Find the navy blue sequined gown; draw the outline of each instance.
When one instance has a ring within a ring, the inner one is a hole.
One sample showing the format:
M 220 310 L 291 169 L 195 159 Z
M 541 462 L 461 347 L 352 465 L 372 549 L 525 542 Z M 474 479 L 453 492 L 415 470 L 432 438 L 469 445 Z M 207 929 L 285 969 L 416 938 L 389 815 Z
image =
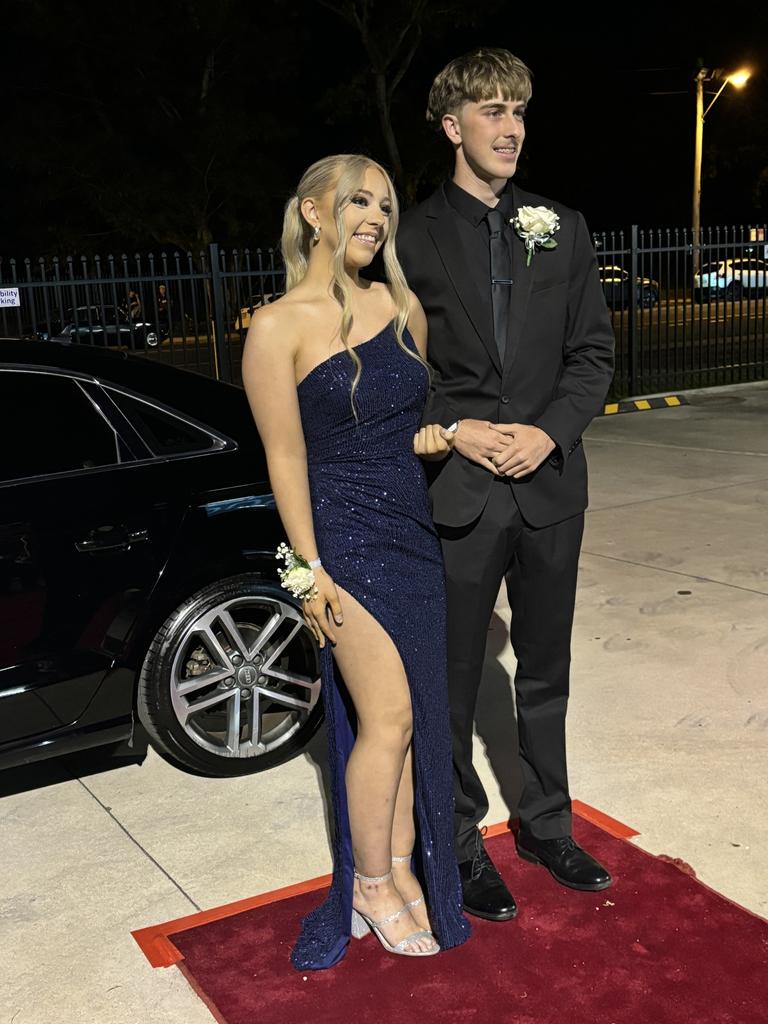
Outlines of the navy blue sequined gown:
M 446 669 L 444 572 L 439 541 L 433 525 L 424 468 L 412 449 L 428 390 L 428 374 L 422 365 L 399 347 L 393 324 L 355 348 L 362 361 L 362 374 L 355 393 L 356 423 L 349 398 L 355 368 L 347 351 L 335 354 L 312 370 L 297 386 L 306 445 L 314 527 L 320 557 L 331 578 L 375 617 L 396 645 L 408 677 L 413 713 L 414 800 L 417 829 L 414 869 L 423 885 L 435 937 L 444 949 L 459 945 L 469 936 L 469 924 L 463 915 L 460 882 L 454 853 L 452 767 Z M 350 936 L 353 880 L 353 860 L 345 786 L 346 763 L 354 741 L 353 711 L 328 642 L 322 650 L 322 674 L 335 824 L 333 879 L 327 899 L 305 918 L 291 960 L 298 970 L 328 968 L 344 956 Z M 403 340 L 413 352 L 416 346 L 406 328 Z M 375 665 L 371 668 L 371 685 L 376 686 Z

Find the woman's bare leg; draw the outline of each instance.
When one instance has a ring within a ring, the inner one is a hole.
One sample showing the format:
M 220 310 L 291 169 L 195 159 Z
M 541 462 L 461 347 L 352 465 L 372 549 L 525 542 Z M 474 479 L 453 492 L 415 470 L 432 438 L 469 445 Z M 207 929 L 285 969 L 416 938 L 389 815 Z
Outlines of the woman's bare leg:
M 354 705 L 358 722 L 357 738 L 349 757 L 346 772 L 346 786 L 352 844 L 356 871 L 367 876 L 383 876 L 391 871 L 392 832 L 397 796 L 412 732 L 412 715 L 408 683 L 399 653 L 387 633 L 372 615 L 350 595 L 337 585 L 343 611 L 343 626 L 334 626 L 337 641 L 333 652 Z M 355 881 L 353 900 L 355 908 L 363 911 L 374 920 L 382 919 L 402 907 L 404 899 L 391 878 L 378 884 Z M 381 929 L 392 945 L 420 928 L 412 914 L 406 913 Z M 435 944 L 432 939 L 419 939 L 412 947 L 427 950 Z
M 414 848 L 416 834 L 415 830 L 412 746 L 409 746 L 404 763 L 396 800 L 392 832 L 392 857 L 400 857 L 410 854 Z M 392 864 L 394 881 L 398 890 L 406 901 L 411 901 L 423 895 L 421 886 L 417 878 L 413 875 L 410 860 Z M 430 925 L 425 903 L 421 903 L 410 911 L 420 928 L 429 929 Z
M 392 856 L 401 856 L 412 852 L 415 841 L 413 770 L 412 747 L 409 745 L 405 758 L 397 792 L 392 829 Z

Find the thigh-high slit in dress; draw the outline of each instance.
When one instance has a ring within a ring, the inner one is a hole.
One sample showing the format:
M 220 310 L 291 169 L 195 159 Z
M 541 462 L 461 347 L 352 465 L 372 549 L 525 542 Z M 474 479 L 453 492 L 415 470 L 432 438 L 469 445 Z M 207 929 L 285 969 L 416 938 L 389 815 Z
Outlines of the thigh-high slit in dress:
M 435 937 L 443 949 L 461 944 L 469 935 L 469 924 L 463 915 L 461 889 L 454 849 L 452 760 L 447 687 L 444 575 L 440 544 L 432 520 L 424 467 L 412 450 L 428 389 L 427 370 L 399 346 L 392 323 L 377 335 L 355 347 L 363 368 L 354 397 L 357 421 L 349 399 L 355 367 L 347 351 L 335 354 L 314 368 L 297 386 L 306 447 L 314 528 L 320 557 L 328 574 L 376 619 L 394 643 L 408 679 L 413 717 L 414 800 L 416 827 L 414 870 L 422 884 Z M 325 643 L 321 657 L 322 689 L 326 716 L 334 824 L 332 885 L 325 901 L 305 918 L 291 958 L 298 970 L 329 968 L 343 957 L 350 939 L 354 869 L 345 784 L 346 763 L 354 742 L 354 713 L 329 643 Z M 414 352 L 415 344 L 406 328 L 403 341 Z M 376 665 L 371 665 L 370 686 L 376 686 Z

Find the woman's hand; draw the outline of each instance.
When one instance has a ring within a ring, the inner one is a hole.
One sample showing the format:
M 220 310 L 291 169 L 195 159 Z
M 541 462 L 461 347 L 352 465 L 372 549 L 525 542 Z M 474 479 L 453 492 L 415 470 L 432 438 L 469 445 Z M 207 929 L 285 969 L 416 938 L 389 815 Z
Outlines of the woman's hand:
M 326 636 L 335 645 L 336 638 L 328 611 L 328 607 L 336 625 L 342 626 L 343 618 L 340 600 L 334 582 L 322 567 L 314 570 L 316 587 L 319 595 L 313 599 L 305 599 L 303 603 L 303 613 L 306 622 L 318 642 L 321 650 L 325 645 Z
M 430 424 L 420 429 L 414 436 L 414 453 L 422 458 L 431 461 L 438 461 L 444 459 L 452 450 L 457 431 L 444 428 L 439 424 Z

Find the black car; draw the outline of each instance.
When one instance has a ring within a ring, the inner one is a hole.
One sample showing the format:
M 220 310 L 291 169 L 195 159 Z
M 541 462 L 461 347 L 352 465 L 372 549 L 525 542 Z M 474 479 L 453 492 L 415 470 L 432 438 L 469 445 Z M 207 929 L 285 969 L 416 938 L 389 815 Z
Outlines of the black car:
M 631 286 L 629 272 L 617 265 L 599 265 L 599 275 L 606 301 L 610 309 L 623 309 L 629 307 L 633 290 Z M 659 283 L 651 278 L 637 276 L 635 280 L 634 295 L 634 301 L 639 307 L 650 308 L 658 304 L 659 298 Z
M 0 340 L 0 509 L 0 766 L 4 767 L 129 738 L 138 717 L 156 750 L 180 767 L 209 776 L 240 775 L 275 766 L 300 752 L 321 722 L 319 650 L 295 599 L 278 584 L 275 549 L 284 538 L 270 491 L 264 454 L 243 390 L 126 353 L 70 344 Z
M 65 309 L 62 315 L 57 313 L 43 329 L 38 329 L 36 334 L 39 339 L 45 341 L 49 340 L 81 342 L 105 346 L 118 346 L 133 350 L 155 347 L 168 336 L 168 328 L 160 328 L 141 319 L 132 320 L 126 311 L 119 307 L 111 306 L 88 305 Z

